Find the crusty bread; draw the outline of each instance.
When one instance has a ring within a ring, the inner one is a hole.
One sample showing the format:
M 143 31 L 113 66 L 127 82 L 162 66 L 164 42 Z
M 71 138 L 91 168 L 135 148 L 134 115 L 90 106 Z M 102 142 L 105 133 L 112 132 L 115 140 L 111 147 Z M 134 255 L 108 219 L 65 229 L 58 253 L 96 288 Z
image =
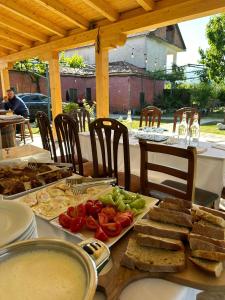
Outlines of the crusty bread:
M 182 271 L 185 267 L 185 256 L 184 251 L 174 251 L 162 249 L 158 249 L 149 247 L 140 246 L 134 238 L 130 238 L 127 249 L 122 259 L 121 264 L 131 269 L 135 269 L 136 268 L 144 271 L 155 272 L 177 272 Z
M 225 260 L 225 253 L 215 252 L 203 250 L 196 250 L 192 251 L 191 255 L 192 257 L 196 257 L 205 259 L 213 261 L 221 261 Z
M 213 224 L 203 220 L 201 220 L 199 221 L 194 223 L 192 229 L 192 233 L 194 233 L 209 237 L 214 238 L 220 240 L 224 240 L 225 238 L 225 229 L 221 228 L 220 226 L 214 225 Z
M 189 239 L 191 238 L 195 238 L 200 239 L 209 243 L 211 243 L 215 245 L 225 249 L 225 241 L 223 240 L 219 240 L 205 236 L 197 234 L 191 233 L 190 232 Z
M 142 246 L 157 248 L 163 249 L 174 250 L 184 250 L 184 246 L 182 242 L 179 240 L 162 237 L 155 236 L 151 235 L 144 234 L 142 233 L 138 233 L 136 237 L 137 243 Z
M 151 220 L 159 221 L 161 222 L 173 224 L 186 227 L 192 227 L 192 219 L 191 215 L 188 215 L 184 213 L 167 209 L 162 208 L 158 207 L 154 206 L 156 207 L 151 208 L 148 215 Z
M 187 200 L 176 198 L 164 198 L 163 201 L 168 203 L 172 203 L 178 205 L 182 208 L 188 208 L 186 209 L 192 208 L 192 202 Z
M 225 228 L 225 220 L 223 218 L 216 216 L 213 214 L 206 211 L 202 210 L 198 208 L 194 208 L 193 207 L 192 212 L 195 216 L 194 220 L 199 219 L 201 219 L 206 221 L 212 224 L 219 226 L 223 228 Z
M 219 211 L 215 209 L 210 208 L 202 206 L 199 206 L 200 209 L 205 211 L 209 213 L 211 213 L 216 216 L 219 217 L 223 218 L 225 221 L 225 212 Z
M 135 231 L 146 234 L 148 234 L 156 236 L 164 237 L 181 240 L 187 240 L 189 232 L 189 230 L 187 227 L 183 227 L 171 224 L 168 224 L 162 223 L 148 219 L 142 219 L 136 222 L 134 227 Z
M 189 209 L 185 208 L 182 207 L 178 204 L 167 202 L 162 201 L 161 203 L 160 201 L 159 207 L 173 210 L 182 212 L 190 215 L 191 213 Z
M 219 277 L 221 274 L 223 270 L 223 266 L 222 262 L 215 262 L 199 258 L 189 257 L 190 261 L 191 261 L 197 266 L 201 269 L 216 277 Z
M 225 253 L 225 248 L 223 248 L 214 244 L 198 238 L 194 237 L 190 237 L 189 240 L 189 242 L 191 250 L 198 250 L 213 251 L 223 253 Z

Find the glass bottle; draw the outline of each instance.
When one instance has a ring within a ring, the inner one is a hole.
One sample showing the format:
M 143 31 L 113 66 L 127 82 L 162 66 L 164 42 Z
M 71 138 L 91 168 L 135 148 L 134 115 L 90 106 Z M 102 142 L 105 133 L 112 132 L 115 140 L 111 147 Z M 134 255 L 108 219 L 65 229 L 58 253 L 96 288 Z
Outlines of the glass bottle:
M 194 119 L 192 125 L 191 124 L 190 128 L 189 145 L 192 146 L 197 147 L 199 143 L 200 129 L 198 117 L 198 115 L 196 112 L 194 115 Z
M 128 130 L 131 130 L 132 128 L 132 119 L 131 110 L 128 110 L 126 122 Z
M 186 115 L 186 113 L 183 113 L 181 122 L 180 123 L 178 127 L 178 138 L 180 142 L 186 145 L 187 141 L 188 127 Z

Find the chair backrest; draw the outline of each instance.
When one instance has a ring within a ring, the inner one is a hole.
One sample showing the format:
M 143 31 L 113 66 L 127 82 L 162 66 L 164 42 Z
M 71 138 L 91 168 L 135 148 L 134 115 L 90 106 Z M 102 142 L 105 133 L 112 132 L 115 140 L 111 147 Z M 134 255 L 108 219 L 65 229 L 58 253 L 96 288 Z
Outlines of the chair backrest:
M 80 109 L 75 109 L 68 114 L 77 121 L 79 126 L 79 132 L 84 132 L 86 129 L 86 124 L 88 129 L 90 122 L 90 115 L 88 111 L 84 108 L 78 108 Z
M 139 127 L 146 126 L 154 126 L 154 124 L 156 121 L 157 118 L 157 127 L 159 127 L 160 126 L 161 118 L 162 113 L 160 109 L 154 106 L 149 106 L 147 107 L 146 107 L 141 111 Z M 145 123 L 143 126 L 143 122 L 145 121 Z
M 63 162 L 72 163 L 73 165 L 74 172 L 83 175 L 83 169 L 81 149 L 80 145 L 79 136 L 78 123 L 67 114 L 60 114 L 58 115 L 57 115 L 54 121 L 58 140 L 61 157 L 61 161 Z
M 198 109 L 191 107 L 184 107 L 175 111 L 174 116 L 173 128 L 173 132 L 177 131 L 176 130 L 176 125 L 177 121 L 181 122 L 183 114 L 184 113 L 186 113 L 186 119 L 188 124 L 189 121 L 189 126 L 191 126 L 193 122 L 194 118 L 194 114 L 199 112 L 196 110 Z M 198 113 L 199 117 L 198 120 L 200 125 L 200 116 Z
M 36 115 L 38 125 L 41 137 L 43 148 L 44 149 L 50 151 L 51 157 L 55 162 L 57 162 L 57 158 L 56 151 L 55 142 L 53 136 L 51 125 L 49 121 L 48 117 L 45 112 L 39 111 L 38 111 Z
M 124 161 L 125 189 L 130 190 L 130 159 L 128 130 L 126 126 L 114 119 L 106 118 L 99 118 L 92 122 L 91 122 L 89 126 L 91 142 L 93 161 L 93 169 L 94 177 L 114 177 L 118 179 L 118 150 L 120 139 L 122 138 Z M 96 137 L 98 137 L 99 148 L 97 148 Z M 99 160 L 102 165 L 102 169 L 101 171 L 99 164 Z
M 195 175 L 196 157 L 197 155 L 196 148 L 190 147 L 186 149 L 178 148 L 165 145 L 160 145 L 151 143 L 147 143 L 146 141 L 141 140 L 139 141 L 141 153 L 141 166 L 140 175 L 141 193 L 147 195 L 152 191 L 158 191 L 164 194 L 168 194 L 175 197 L 183 199 L 192 201 L 194 200 L 195 182 Z M 149 181 L 148 176 L 148 171 L 153 171 L 166 174 L 186 181 L 187 186 L 185 191 L 178 190 L 178 189 L 167 186 L 162 183 L 158 183 Z M 164 161 L 161 155 L 165 155 L 168 163 L 172 156 L 183 158 L 187 161 L 187 171 L 182 171 L 182 170 L 167 166 L 157 163 L 149 162 L 147 158 L 154 153 L 160 154 L 160 159 L 158 156 L 157 161 Z

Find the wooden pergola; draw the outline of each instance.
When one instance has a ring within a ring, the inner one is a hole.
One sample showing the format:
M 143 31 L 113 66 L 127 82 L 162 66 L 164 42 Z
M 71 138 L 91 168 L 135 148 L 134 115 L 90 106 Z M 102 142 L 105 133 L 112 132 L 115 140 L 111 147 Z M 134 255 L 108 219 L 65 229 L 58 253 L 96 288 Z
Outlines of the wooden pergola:
M 109 116 L 109 88 L 108 55 L 109 49 L 123 45 L 126 40 L 127 35 L 145 31 L 208 15 L 225 12 L 225 0 L 103 0 L 0 0 L 0 60 L 1 80 L 3 93 L 10 85 L 8 71 L 14 62 L 36 56 L 48 62 L 49 66 L 50 84 L 53 118 L 62 110 L 59 64 L 58 60 L 60 51 L 86 45 L 95 44 L 96 62 L 96 89 L 97 117 Z

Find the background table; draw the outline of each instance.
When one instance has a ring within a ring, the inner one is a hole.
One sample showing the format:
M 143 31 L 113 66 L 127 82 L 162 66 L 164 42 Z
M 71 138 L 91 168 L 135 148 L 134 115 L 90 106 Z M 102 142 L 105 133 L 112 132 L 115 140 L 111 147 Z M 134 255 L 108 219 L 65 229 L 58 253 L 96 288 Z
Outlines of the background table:
M 3 146 L 5 148 L 14 147 L 16 144 L 15 130 L 14 125 L 23 123 L 26 121 L 25 120 L 22 116 L 16 115 L 0 115 L 0 148 L 1 150 Z
M 225 183 L 225 150 L 222 150 L 214 148 L 212 143 L 202 141 L 199 145 L 200 149 L 205 149 L 205 152 L 197 154 L 196 179 L 196 187 L 221 195 L 222 189 Z M 137 139 L 132 136 L 129 137 L 130 151 L 130 159 L 131 173 L 140 176 L 140 152 L 138 139 Z M 180 158 L 174 157 L 169 158 L 169 155 L 151 154 L 149 158 L 153 163 L 159 161 L 163 164 L 169 166 L 177 167 L 182 170 L 185 170 L 187 166 L 185 160 Z M 88 132 L 83 133 L 79 133 L 81 146 L 82 154 L 88 160 L 92 161 L 92 153 L 91 149 L 90 136 Z M 118 153 L 118 169 L 123 172 L 123 150 L 122 143 L 120 143 Z M 162 177 L 157 177 L 156 175 L 156 180 L 161 179 L 162 182 L 165 179 Z M 182 147 L 176 144 L 170 147 L 177 146 Z M 100 149 L 98 146 L 98 151 Z

